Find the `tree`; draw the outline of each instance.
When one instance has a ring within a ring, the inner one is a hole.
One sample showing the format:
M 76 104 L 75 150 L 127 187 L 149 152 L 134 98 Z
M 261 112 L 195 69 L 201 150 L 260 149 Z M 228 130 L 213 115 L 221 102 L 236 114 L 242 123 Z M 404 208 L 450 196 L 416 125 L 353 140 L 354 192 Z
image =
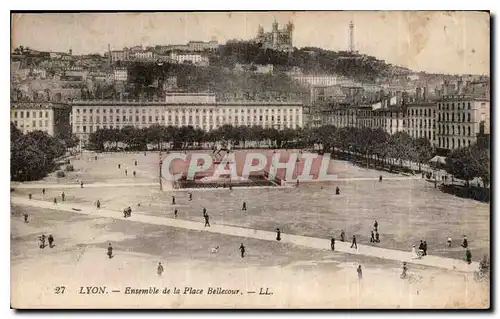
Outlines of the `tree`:
M 469 187 L 470 185 L 470 181 L 476 177 L 480 176 L 481 172 L 481 167 L 479 163 L 479 159 L 477 153 L 477 147 L 466 147 L 453 150 L 446 159 L 445 170 L 450 174 L 458 178 L 466 181 L 466 186 Z
M 418 138 L 414 140 L 415 156 L 415 160 L 419 165 L 419 172 L 421 172 L 421 164 L 426 162 L 430 160 L 434 154 L 434 149 L 431 144 L 429 140 L 425 138 Z

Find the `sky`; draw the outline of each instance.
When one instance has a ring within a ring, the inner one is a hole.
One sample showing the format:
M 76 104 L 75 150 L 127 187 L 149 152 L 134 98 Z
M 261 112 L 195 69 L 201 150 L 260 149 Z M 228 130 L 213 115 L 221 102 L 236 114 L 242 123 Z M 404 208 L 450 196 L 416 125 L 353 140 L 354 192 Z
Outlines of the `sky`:
M 263 26 L 265 31 L 270 31 L 273 20 L 277 20 L 281 27 L 289 21 L 294 22 L 293 45 L 297 47 L 313 46 L 331 50 L 347 50 L 349 22 L 354 22 L 355 49 L 361 53 L 371 55 L 390 63 L 407 67 L 416 71 L 456 74 L 489 74 L 490 64 L 490 21 L 488 12 L 456 11 L 340 11 L 334 12 L 322 11 L 310 12 L 197 12 L 131 13 L 66 13 L 12 14 L 11 27 L 13 47 L 21 45 L 39 50 L 56 51 L 67 51 L 71 48 L 74 54 L 105 52 L 109 43 L 113 51 L 139 44 L 145 45 L 184 44 L 191 40 L 209 40 L 215 37 L 221 44 L 231 39 L 249 40 L 255 37 L 259 25 Z

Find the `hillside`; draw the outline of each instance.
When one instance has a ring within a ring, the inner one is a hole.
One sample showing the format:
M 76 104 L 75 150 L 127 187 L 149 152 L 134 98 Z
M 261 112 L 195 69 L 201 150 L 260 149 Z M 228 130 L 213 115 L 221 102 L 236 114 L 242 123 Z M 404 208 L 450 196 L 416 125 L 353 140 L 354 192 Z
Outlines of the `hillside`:
M 388 64 L 384 61 L 371 56 L 350 53 L 348 52 L 337 52 L 312 47 L 297 49 L 290 53 L 286 53 L 272 50 L 261 50 L 260 44 L 246 41 L 233 41 L 220 46 L 219 50 L 210 56 L 210 62 L 212 66 L 221 66 L 231 68 L 237 63 L 273 64 L 277 70 L 288 71 L 295 67 L 300 68 L 304 74 L 335 74 L 345 76 L 361 82 L 374 82 L 376 79 L 412 73 L 409 69 Z

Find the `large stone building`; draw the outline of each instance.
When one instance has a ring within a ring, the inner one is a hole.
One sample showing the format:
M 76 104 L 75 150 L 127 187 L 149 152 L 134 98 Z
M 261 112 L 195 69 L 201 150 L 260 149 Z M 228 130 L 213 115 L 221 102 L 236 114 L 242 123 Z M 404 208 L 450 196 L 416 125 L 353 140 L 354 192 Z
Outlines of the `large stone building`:
M 482 132 L 489 135 L 490 127 L 490 102 L 486 99 L 482 99 L 464 95 L 451 95 L 444 97 L 437 101 L 436 137 L 437 141 L 437 147 L 440 149 L 451 150 L 471 145 L 477 142 L 477 135 Z
M 437 146 L 436 143 L 435 129 L 436 127 L 436 109 L 437 105 L 436 102 L 430 101 L 417 101 L 407 104 L 406 107 L 407 128 L 406 130 L 409 135 L 414 138 L 425 138 L 429 140 L 433 146 Z
M 70 117 L 70 110 L 67 104 L 45 103 L 22 102 L 20 103 L 14 103 L 11 105 L 10 118 L 12 123 L 24 134 L 29 132 L 38 130 L 46 132 L 51 136 L 63 138 L 68 136 L 70 129 L 70 125 L 69 121 Z
M 235 126 L 261 126 L 267 128 L 283 129 L 288 128 L 296 129 L 303 126 L 303 108 L 301 102 L 269 102 L 237 101 L 217 102 L 214 94 L 196 93 L 167 93 L 165 101 L 111 101 L 107 100 L 95 101 L 76 101 L 72 103 L 72 112 L 71 116 L 72 132 L 84 141 L 88 139 L 89 134 L 99 129 L 110 128 L 116 129 L 131 125 L 138 128 L 148 127 L 154 124 L 177 126 L 175 127 L 190 126 L 208 131 L 214 130 L 223 125 L 227 124 Z
M 258 33 L 255 41 L 262 44 L 262 49 L 269 49 L 288 52 L 293 51 L 293 31 L 294 27 L 293 23 L 289 22 L 284 28 L 280 29 L 277 21 L 274 21 L 271 32 L 264 32 L 263 26 L 259 26 Z

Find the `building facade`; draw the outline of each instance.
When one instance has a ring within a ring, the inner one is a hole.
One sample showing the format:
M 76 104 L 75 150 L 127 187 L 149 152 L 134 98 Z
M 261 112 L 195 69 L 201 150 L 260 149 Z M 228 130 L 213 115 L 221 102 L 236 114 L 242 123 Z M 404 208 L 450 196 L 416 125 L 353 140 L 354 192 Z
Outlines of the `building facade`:
M 199 54 L 177 52 L 174 51 L 170 53 L 170 59 L 176 62 L 177 63 L 191 63 L 195 65 L 208 66 L 209 64 L 209 60 L 207 56 Z
M 483 132 L 489 135 L 490 125 L 490 102 L 486 99 L 480 99 L 462 95 L 453 95 L 449 96 L 445 96 L 437 102 L 437 114 L 436 129 L 437 147 L 441 149 L 451 150 L 472 145 L 477 142 L 477 135 Z
M 113 70 L 113 76 L 115 81 L 121 81 L 126 82 L 128 79 L 128 70 L 125 68 L 116 68 L 114 69 Z
M 436 115 L 437 102 L 423 102 L 417 102 L 409 103 L 406 107 L 407 127 L 406 129 L 408 134 L 413 138 L 423 138 L 427 139 L 432 143 L 430 144 L 436 146 Z
M 269 49 L 288 52 L 293 51 L 293 33 L 294 25 L 290 22 L 285 26 L 281 29 L 279 29 L 278 21 L 274 21 L 271 32 L 264 32 L 263 26 L 259 26 L 258 33 L 256 38 L 256 42 L 262 44 L 262 49 Z
M 180 127 L 185 126 L 192 126 L 206 131 L 210 131 L 227 124 L 235 126 L 261 126 L 267 128 L 285 129 L 290 128 L 295 129 L 303 126 L 303 110 L 302 103 L 284 102 L 254 102 L 250 101 L 216 102 L 214 94 L 184 93 L 172 93 L 167 95 L 165 101 L 76 101 L 71 104 L 72 110 L 71 116 L 72 132 L 84 141 L 88 140 L 89 134 L 99 129 L 110 128 L 119 129 L 129 125 L 139 128 L 144 128 L 155 124 Z
M 45 103 L 34 103 L 30 102 L 26 103 L 14 103 L 11 105 L 10 118 L 12 123 L 24 134 L 34 131 L 40 130 L 48 133 L 49 135 L 62 138 L 67 136 L 70 130 L 70 124 L 69 120 L 70 110 L 68 106 L 63 104 Z

